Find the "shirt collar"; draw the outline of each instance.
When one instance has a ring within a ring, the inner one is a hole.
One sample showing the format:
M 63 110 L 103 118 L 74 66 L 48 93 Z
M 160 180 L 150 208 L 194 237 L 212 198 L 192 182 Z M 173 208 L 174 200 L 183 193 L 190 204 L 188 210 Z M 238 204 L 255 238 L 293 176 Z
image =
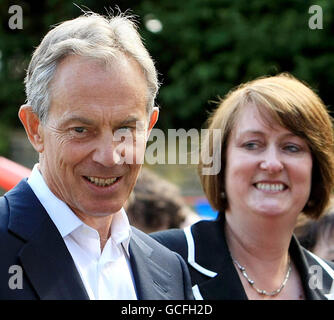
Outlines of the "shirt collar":
M 128 255 L 129 257 L 129 244 L 132 232 L 127 215 L 123 207 L 120 212 L 114 214 L 111 226 L 111 237 L 112 239 L 117 245 L 122 244 L 124 248 Z
M 84 222 L 77 217 L 73 211 L 69 208 L 67 204 L 55 196 L 51 191 L 45 181 L 38 168 L 40 164 L 36 163 L 34 166 L 30 176 L 27 181 L 33 191 L 47 212 L 63 238 L 65 237 L 84 224 Z M 129 245 L 131 234 L 131 229 L 125 210 L 122 208 L 119 212 L 114 214 L 111 226 L 111 238 L 116 245 L 122 244 L 127 254 L 129 255 Z

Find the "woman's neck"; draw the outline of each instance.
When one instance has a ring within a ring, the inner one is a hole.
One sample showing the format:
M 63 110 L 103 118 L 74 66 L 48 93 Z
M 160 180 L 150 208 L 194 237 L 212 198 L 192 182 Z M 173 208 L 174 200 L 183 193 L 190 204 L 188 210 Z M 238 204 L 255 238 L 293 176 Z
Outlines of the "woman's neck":
M 289 266 L 289 255 L 288 251 L 292 235 L 293 229 L 287 225 L 279 218 L 258 217 L 258 219 L 248 219 L 244 216 L 241 222 L 236 220 L 236 215 L 226 212 L 226 218 L 225 229 L 226 239 L 232 258 L 236 260 L 245 270 L 250 279 L 254 281 L 256 286 L 269 292 L 273 291 L 280 287 L 286 276 Z M 248 295 L 259 296 L 250 285 L 237 267 L 239 276 Z
M 225 232 L 228 245 L 232 255 L 240 256 L 240 260 L 246 260 L 243 262 L 254 262 L 258 261 L 264 263 L 268 263 L 277 261 L 286 260 L 291 239 L 292 236 L 294 223 L 290 221 L 286 221 L 281 217 L 264 217 L 244 216 L 238 220 L 239 215 L 235 215 L 230 212 L 226 212 Z

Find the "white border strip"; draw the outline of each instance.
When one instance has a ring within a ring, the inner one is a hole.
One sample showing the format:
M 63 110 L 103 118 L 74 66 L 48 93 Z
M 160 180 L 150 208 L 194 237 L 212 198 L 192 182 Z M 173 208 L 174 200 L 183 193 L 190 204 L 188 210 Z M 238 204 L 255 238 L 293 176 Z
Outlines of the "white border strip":
M 195 246 L 194 241 L 191 230 L 191 226 L 187 226 L 189 227 L 184 228 L 184 231 L 186 238 L 188 246 L 188 263 L 197 270 L 203 274 L 212 278 L 213 276 L 214 278 L 217 274 L 218 273 L 209 270 L 201 266 L 195 262 Z
M 313 252 L 308 251 L 309 254 L 321 265 L 330 276 L 334 281 L 334 271 L 324 260 L 312 253 Z
M 195 300 L 204 300 L 200 292 L 198 285 L 196 285 L 192 287 L 192 289 Z

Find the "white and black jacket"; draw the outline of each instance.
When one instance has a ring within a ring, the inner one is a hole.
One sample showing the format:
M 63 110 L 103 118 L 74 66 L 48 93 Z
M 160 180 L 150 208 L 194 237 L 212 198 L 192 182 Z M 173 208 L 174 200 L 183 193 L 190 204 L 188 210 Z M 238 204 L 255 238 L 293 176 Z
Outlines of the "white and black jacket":
M 174 229 L 153 233 L 151 236 L 170 249 L 179 253 L 187 263 L 190 271 L 195 299 L 202 300 L 246 300 L 247 296 L 232 260 L 228 249 L 224 233 L 225 216 L 222 212 L 216 221 L 200 221 L 184 229 Z M 289 248 L 290 256 L 299 272 L 305 294 L 306 300 L 334 300 L 334 263 L 323 260 L 301 246 L 295 236 L 293 236 Z

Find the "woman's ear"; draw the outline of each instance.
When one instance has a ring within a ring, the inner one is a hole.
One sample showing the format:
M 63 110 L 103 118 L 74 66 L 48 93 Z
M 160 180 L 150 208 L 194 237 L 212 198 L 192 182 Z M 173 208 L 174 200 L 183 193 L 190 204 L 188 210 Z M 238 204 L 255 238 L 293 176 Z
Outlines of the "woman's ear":
M 33 111 L 31 106 L 27 105 L 22 105 L 19 110 L 18 115 L 24 127 L 29 140 L 32 145 L 36 151 L 40 153 L 43 152 L 44 148 L 44 139 L 43 128 L 41 124 L 37 114 Z

